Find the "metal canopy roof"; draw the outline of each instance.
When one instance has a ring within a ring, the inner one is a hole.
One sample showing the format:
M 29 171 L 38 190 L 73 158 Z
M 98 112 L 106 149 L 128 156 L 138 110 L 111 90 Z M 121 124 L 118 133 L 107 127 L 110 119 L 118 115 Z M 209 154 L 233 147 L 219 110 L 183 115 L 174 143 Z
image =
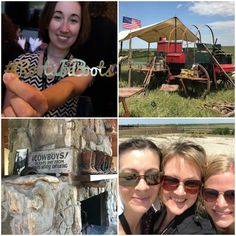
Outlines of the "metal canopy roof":
M 166 37 L 167 40 L 182 40 L 192 42 L 198 41 L 198 37 L 191 32 L 176 16 L 165 21 L 158 23 L 153 24 L 137 29 L 131 30 L 127 30 L 119 32 L 119 41 L 122 41 L 137 37 L 149 43 L 158 42 L 161 36 L 162 37 Z

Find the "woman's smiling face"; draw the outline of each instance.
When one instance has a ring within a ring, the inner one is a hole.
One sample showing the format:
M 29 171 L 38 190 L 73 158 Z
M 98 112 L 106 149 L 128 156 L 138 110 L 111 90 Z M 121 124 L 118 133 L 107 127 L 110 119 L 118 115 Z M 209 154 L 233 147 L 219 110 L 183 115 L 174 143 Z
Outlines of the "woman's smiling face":
M 81 8 L 80 4 L 77 2 L 58 2 L 55 7 L 55 8 L 51 21 L 50 21 L 48 30 L 49 32 L 50 44 L 54 46 L 56 48 L 62 50 L 68 50 L 75 42 L 78 36 L 80 30 L 81 24 L 81 19 L 82 15 Z
M 160 184 L 154 185 L 148 185 L 144 178 L 142 176 L 135 186 L 125 186 L 119 185 L 119 192 L 120 196 L 125 208 L 124 210 L 130 211 L 130 212 L 142 215 L 148 210 L 156 199 L 159 189 Z M 154 152 L 147 149 L 143 149 L 141 150 L 129 150 L 124 153 L 120 156 L 120 173 L 134 173 L 138 175 L 144 175 L 153 172 L 160 172 L 160 157 Z
M 160 195 L 161 199 L 167 210 L 167 216 L 171 221 L 176 215 L 180 215 L 192 206 L 193 206 L 197 199 L 198 195 L 198 191 L 194 194 L 187 192 L 184 187 L 184 182 L 187 180 L 196 180 L 201 181 L 201 173 L 199 168 L 194 162 L 187 160 L 180 156 L 174 156 L 167 161 L 163 169 L 164 175 L 173 177 L 179 180 L 181 182 L 175 190 L 169 191 L 162 187 L 161 186 Z
M 233 172 L 225 172 L 225 173 L 214 175 L 209 177 L 206 181 L 203 188 L 216 190 L 221 193 L 218 196 L 216 200 L 211 202 L 205 201 L 204 202 L 205 207 L 208 213 L 211 217 L 216 227 L 226 229 L 233 226 L 234 224 L 235 219 L 234 212 L 234 204 L 227 202 L 222 193 L 223 193 L 228 190 L 234 190 L 235 188 L 234 186 L 235 176 Z

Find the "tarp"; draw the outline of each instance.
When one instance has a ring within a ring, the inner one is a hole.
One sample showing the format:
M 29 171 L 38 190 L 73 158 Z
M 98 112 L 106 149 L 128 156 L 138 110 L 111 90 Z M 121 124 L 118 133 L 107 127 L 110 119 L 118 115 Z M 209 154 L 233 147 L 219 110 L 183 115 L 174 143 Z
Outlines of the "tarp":
M 168 40 L 182 40 L 190 42 L 196 42 L 199 38 L 191 32 L 176 16 L 165 21 L 146 26 L 138 29 L 131 30 L 127 30 L 119 32 L 119 41 L 122 41 L 137 37 L 145 41 L 150 43 L 157 42 L 159 41 L 160 37 L 164 37 Z

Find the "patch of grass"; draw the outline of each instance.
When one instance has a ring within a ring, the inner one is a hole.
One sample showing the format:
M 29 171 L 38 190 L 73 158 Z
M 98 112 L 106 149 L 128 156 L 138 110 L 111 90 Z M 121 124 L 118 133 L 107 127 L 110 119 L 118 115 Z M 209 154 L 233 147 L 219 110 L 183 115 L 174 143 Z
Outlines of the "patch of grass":
M 212 111 L 208 109 L 203 109 L 203 104 L 210 102 L 222 102 L 226 101 L 229 102 L 234 103 L 234 90 L 230 90 L 222 91 L 211 92 L 205 99 L 201 99 L 187 98 L 182 96 L 177 92 L 165 92 L 158 89 L 149 92 L 149 94 L 145 96 L 141 95 L 137 95 L 126 99 L 127 105 L 132 117 L 219 117 L 223 116 L 220 113 Z M 123 105 L 119 104 L 119 114 L 121 117 L 124 111 L 122 106 Z

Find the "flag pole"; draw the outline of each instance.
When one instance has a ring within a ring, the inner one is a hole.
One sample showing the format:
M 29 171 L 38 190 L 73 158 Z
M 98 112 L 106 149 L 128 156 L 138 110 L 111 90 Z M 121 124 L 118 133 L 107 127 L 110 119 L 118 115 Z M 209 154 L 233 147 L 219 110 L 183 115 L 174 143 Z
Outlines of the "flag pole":
M 130 33 L 132 28 L 133 29 L 141 27 L 141 23 L 140 20 L 134 19 L 135 18 L 125 17 L 123 15 L 123 28 L 130 29 Z M 131 80 L 132 64 L 132 51 L 131 47 L 132 43 L 132 37 L 130 36 L 129 42 L 129 46 L 128 63 L 128 87 L 132 86 L 131 85 Z

